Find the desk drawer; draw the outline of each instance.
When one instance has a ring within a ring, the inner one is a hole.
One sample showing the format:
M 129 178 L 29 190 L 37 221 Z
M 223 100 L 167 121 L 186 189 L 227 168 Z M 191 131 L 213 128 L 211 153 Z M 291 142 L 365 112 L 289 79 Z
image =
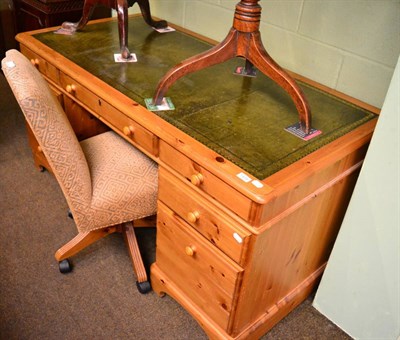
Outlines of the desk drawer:
M 156 262 L 158 266 L 172 278 L 174 278 L 174 282 L 183 293 L 190 298 L 195 305 L 202 310 L 223 329 L 227 330 L 230 316 L 239 284 L 243 273 L 243 269 L 218 250 L 164 205 L 159 201 L 157 229 L 157 245 Z
M 121 112 L 117 110 L 107 102 L 103 102 L 99 111 L 100 116 L 103 120 L 111 125 L 118 130 L 127 137 L 135 144 L 138 145 L 154 156 L 158 156 L 158 138 L 152 133 Z
M 251 200 L 246 197 L 236 190 L 202 167 L 163 141 L 160 141 L 160 159 L 187 179 L 194 185 L 217 200 L 246 221 L 248 220 L 251 208 Z
M 57 84 L 59 84 L 59 72 L 57 68 L 27 48 L 23 45 L 21 45 L 21 53 L 26 56 L 37 69 L 44 75 Z
M 129 138 L 132 143 L 139 146 L 154 156 L 158 156 L 158 138 L 149 131 L 140 125 L 120 111 L 114 108 L 113 106 L 96 95 L 70 77 L 61 72 L 60 75 L 60 82 L 65 91 L 82 104 L 83 104 L 97 117 L 108 125 L 115 131 L 119 132 Z
M 231 218 L 216 208 L 213 204 L 196 192 L 188 185 L 175 177 L 166 170 L 161 167 L 159 169 L 159 199 L 212 243 L 220 249 L 237 263 L 242 264 L 244 260 L 244 251 L 247 247 L 251 234 Z

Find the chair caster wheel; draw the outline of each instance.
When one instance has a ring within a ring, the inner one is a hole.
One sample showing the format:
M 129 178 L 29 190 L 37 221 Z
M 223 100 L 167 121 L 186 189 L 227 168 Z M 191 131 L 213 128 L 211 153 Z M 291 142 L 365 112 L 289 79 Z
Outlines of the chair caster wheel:
M 64 274 L 68 273 L 72 271 L 72 266 L 68 259 L 66 259 L 59 262 L 59 268 L 60 272 Z
M 68 209 L 68 216 L 70 219 L 74 219 L 72 213 L 70 209 Z
M 138 290 L 141 294 L 145 294 L 151 291 L 151 286 L 149 281 L 140 282 L 136 281 L 136 283 Z

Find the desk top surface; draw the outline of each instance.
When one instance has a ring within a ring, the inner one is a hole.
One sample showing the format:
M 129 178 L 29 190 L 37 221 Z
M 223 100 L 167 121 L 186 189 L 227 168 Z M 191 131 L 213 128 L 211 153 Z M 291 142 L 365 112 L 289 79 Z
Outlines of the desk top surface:
M 377 116 L 372 113 L 323 92 L 309 85 L 299 82 L 311 106 L 313 126 L 323 133 L 309 141 L 305 141 L 283 130 L 298 121 L 298 114 L 290 97 L 271 80 L 259 72 L 256 78 L 236 76 L 233 72 L 237 66 L 245 64 L 242 59 L 233 59 L 229 61 L 186 76 L 177 81 L 168 91 L 167 96 L 171 98 L 176 108 L 172 111 L 159 111 L 155 113 L 167 121 L 259 179 L 263 179 L 327 144 Z M 129 50 L 136 54 L 138 61 L 134 63 L 114 63 L 114 53 L 119 53 L 118 26 L 116 21 L 109 21 L 86 26 L 83 31 L 77 32 L 73 36 L 55 34 L 51 32 L 35 34 L 35 38 L 75 63 L 135 101 L 145 106 L 144 99 L 153 97 L 158 82 L 167 71 L 181 61 L 208 49 L 211 45 L 188 34 L 177 31 L 169 33 L 158 33 L 144 23 L 140 16 L 129 19 Z

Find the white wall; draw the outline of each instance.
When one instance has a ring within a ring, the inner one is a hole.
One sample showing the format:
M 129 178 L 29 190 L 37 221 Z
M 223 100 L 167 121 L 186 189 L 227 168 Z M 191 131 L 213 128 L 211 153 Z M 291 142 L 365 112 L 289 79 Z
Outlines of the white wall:
M 400 171 L 399 163 L 400 145 L 400 61 L 397 66 L 374 134 L 343 223 L 314 301 L 314 307 L 353 337 L 357 339 L 398 339 L 400 335 Z
M 262 12 L 262 21 L 260 28 L 264 45 L 268 52 L 281 66 L 359 99 L 377 107 L 381 107 L 400 51 L 400 0 L 261 0 Z M 218 41 L 223 39 L 232 25 L 235 6 L 240 0 L 150 0 L 153 15 L 184 27 Z M 138 6 L 134 5 L 129 13 L 137 12 Z

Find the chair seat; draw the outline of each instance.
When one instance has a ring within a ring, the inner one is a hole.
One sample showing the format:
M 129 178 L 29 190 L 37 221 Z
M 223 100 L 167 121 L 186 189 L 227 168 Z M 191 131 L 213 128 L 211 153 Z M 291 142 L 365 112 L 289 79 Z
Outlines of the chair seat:
M 112 131 L 111 131 L 86 139 L 80 143 L 88 164 L 92 183 L 92 200 L 87 212 L 72 211 L 73 214 L 81 214 L 80 218 L 76 218 L 78 230 L 83 232 L 131 221 L 156 214 L 158 179 L 158 171 L 157 164 Z
M 157 202 L 158 174 L 157 164 L 114 132 L 107 132 L 79 142 L 60 103 L 54 96 L 45 80 L 29 60 L 16 50 L 9 50 L 2 62 L 2 69 L 33 133 L 45 156 L 64 194 L 72 213 L 79 233 L 56 252 L 55 256 L 60 265 L 60 272 L 65 273 L 72 269 L 68 259 L 98 240 L 114 232 L 123 232 L 136 274 L 139 291 L 144 294 L 149 291 L 150 287 L 133 228 L 140 225 L 146 226 L 155 221 L 143 218 L 156 214 Z

